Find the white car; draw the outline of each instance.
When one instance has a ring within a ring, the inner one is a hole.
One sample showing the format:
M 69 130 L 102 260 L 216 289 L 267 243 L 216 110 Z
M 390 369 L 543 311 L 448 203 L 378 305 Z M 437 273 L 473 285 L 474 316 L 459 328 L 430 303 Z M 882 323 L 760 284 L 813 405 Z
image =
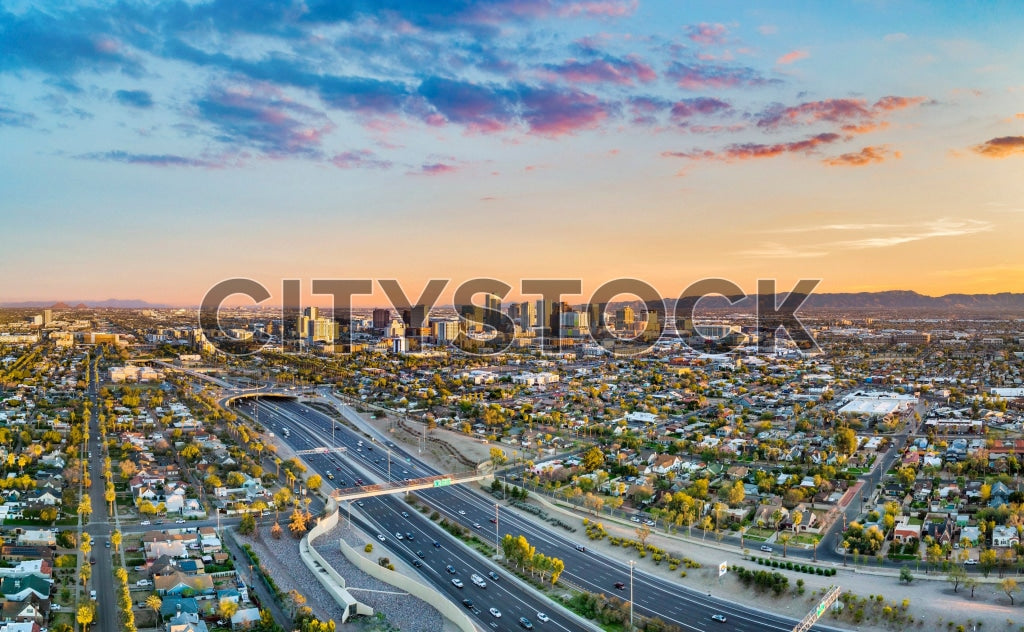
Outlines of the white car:
M 141 521 L 140 524 L 142 526 L 147 526 L 151 525 L 151 521 L 149 520 L 143 520 L 145 521 Z
M 466 512 L 463 510 L 459 510 L 458 513 L 459 515 L 464 516 L 466 515 Z
M 542 612 L 538 612 L 536 616 L 537 619 L 542 622 L 546 622 L 550 621 L 550 617 L 544 613 Z
M 185 524 L 186 522 L 186 520 L 182 518 L 180 518 L 175 520 L 175 524 Z
M 493 607 L 489 609 L 489 611 L 492 616 L 496 618 L 501 618 L 502 614 L 501 611 L 494 607 Z
M 636 523 L 640 523 L 641 521 L 639 517 L 637 516 L 633 516 L 629 519 L 633 522 Z
M 381 534 L 378 534 L 377 537 L 378 540 L 382 542 L 385 542 L 386 540 L 385 536 Z

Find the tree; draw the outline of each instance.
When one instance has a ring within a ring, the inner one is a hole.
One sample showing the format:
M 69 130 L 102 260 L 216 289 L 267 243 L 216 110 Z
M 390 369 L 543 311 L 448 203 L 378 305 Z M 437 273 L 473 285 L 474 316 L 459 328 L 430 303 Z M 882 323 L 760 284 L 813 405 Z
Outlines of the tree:
M 307 488 L 312 491 L 317 491 L 321 487 L 322 483 L 322 477 L 318 474 L 314 474 L 309 477 L 306 482 Z
M 83 556 L 88 557 L 88 556 L 92 549 L 90 539 L 88 538 L 84 538 L 80 544 L 80 551 L 82 552 Z
M 994 567 L 997 561 L 997 554 L 995 550 L 991 549 L 986 549 L 979 554 L 979 566 L 986 578 L 989 574 Z
M 651 531 L 650 527 L 646 524 L 642 524 L 641 526 L 636 528 L 635 532 L 639 541 L 640 541 L 641 545 L 645 547 L 646 541 L 650 535 Z
M 271 528 L 271 536 L 275 539 L 280 539 L 283 531 L 279 523 L 275 522 Z
M 237 602 L 227 598 L 223 598 L 219 601 L 217 610 L 220 617 L 225 620 L 230 621 L 232 616 L 238 611 L 239 607 Z
M 777 541 L 783 545 L 783 558 L 787 557 L 788 544 L 790 541 L 792 536 L 788 533 L 784 533 L 778 536 Z
M 289 528 L 294 537 L 299 537 L 307 530 L 306 516 L 296 507 L 290 517 Z
M 87 521 L 92 512 L 91 498 L 87 495 L 83 495 L 78 506 L 78 514 L 82 517 L 83 521 Z
M 968 575 L 963 581 L 965 588 L 969 588 L 971 592 L 971 598 L 974 599 L 975 591 L 979 584 L 979 580 L 973 576 Z
M 162 606 L 162 601 L 159 596 L 153 594 L 145 599 L 145 606 L 154 611 L 155 619 L 159 626 L 160 621 L 160 610 Z
M 852 455 L 857 446 L 857 441 L 855 433 L 850 427 L 844 427 L 836 430 L 833 437 L 835 446 L 838 451 L 847 456 Z
M 508 458 L 503 450 L 497 447 L 491 447 L 489 450 L 490 459 L 493 465 L 496 467 L 503 465 L 508 462 Z
M 745 492 L 742 480 L 737 479 L 729 489 L 726 498 L 727 503 L 732 507 L 738 506 L 743 500 L 745 496 Z
M 907 566 L 901 567 L 899 579 L 900 579 L 900 583 L 905 583 L 909 585 L 914 579 L 914 577 L 909 567 Z
M 1004 578 L 1001 583 L 1001 588 L 1007 595 L 1010 599 L 1012 607 L 1014 601 L 1013 593 L 1016 593 L 1019 589 L 1016 580 L 1012 578 Z
M 238 531 L 241 535 L 250 536 L 256 532 L 256 522 L 254 516 L 250 513 L 246 513 L 242 518 L 239 524 Z
M 964 582 L 967 577 L 967 573 L 963 566 L 957 564 L 953 564 L 950 569 L 947 578 L 948 581 L 953 584 L 955 594 L 957 592 L 960 584 Z
M 82 626 L 83 630 L 87 629 L 89 624 L 92 623 L 94 614 L 92 604 L 85 604 L 87 605 L 80 606 L 76 615 L 77 622 Z
M 586 452 L 583 457 L 582 463 L 584 471 L 591 472 L 603 465 L 604 461 L 604 453 L 596 446 Z
M 43 522 L 52 523 L 56 520 L 58 516 L 58 512 L 56 508 L 52 506 L 48 506 L 41 509 L 39 517 Z

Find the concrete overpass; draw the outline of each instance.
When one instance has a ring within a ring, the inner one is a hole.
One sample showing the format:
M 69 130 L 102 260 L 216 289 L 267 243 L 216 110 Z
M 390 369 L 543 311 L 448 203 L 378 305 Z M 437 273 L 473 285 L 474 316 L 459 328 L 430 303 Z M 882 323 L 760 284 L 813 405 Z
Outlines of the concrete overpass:
M 481 473 L 477 471 L 471 471 L 454 474 L 444 474 L 403 481 L 394 481 L 337 490 L 331 493 L 331 497 L 339 502 L 350 501 L 375 496 L 388 495 L 459 484 L 475 481 L 491 477 L 491 473 Z

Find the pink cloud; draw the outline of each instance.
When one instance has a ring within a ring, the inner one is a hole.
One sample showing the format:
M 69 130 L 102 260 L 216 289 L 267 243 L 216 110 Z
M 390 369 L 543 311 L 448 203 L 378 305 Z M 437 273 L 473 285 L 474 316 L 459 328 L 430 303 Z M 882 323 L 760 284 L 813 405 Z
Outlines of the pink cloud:
M 561 65 L 549 67 L 555 74 L 572 83 L 609 83 L 619 85 L 634 85 L 635 80 L 645 83 L 655 80 L 658 76 L 651 67 L 635 58 L 631 57 L 623 60 L 617 59 L 603 59 L 584 62 L 573 59 L 568 60 Z
M 390 161 L 380 159 L 369 149 L 347 151 L 336 155 L 331 158 L 331 163 L 342 169 L 365 168 L 372 168 L 379 169 L 388 168 L 393 165 Z
M 783 65 L 788 65 L 800 60 L 808 58 L 810 56 L 808 52 L 803 50 L 795 50 L 781 56 L 776 60 L 776 64 Z
M 431 163 L 429 164 L 423 164 L 418 172 L 412 172 L 422 175 L 441 175 L 458 172 L 461 168 L 455 165 L 441 163 Z
M 1004 137 L 994 138 L 971 148 L 977 153 L 983 156 L 991 158 L 1006 158 L 1018 154 L 1024 154 L 1024 136 L 1008 136 Z
M 724 25 L 717 23 L 701 23 L 694 25 L 689 25 L 684 29 L 688 38 L 697 43 L 704 45 L 713 45 L 725 43 L 728 32 Z
M 883 162 L 890 159 L 900 159 L 901 153 L 897 151 L 890 151 L 886 146 L 868 146 L 863 148 L 858 152 L 846 153 L 836 157 L 823 160 L 824 163 L 831 166 L 864 166 Z
M 563 17 L 571 17 L 581 15 L 597 17 L 623 17 L 633 14 L 639 6 L 638 0 L 631 0 L 627 2 L 619 2 L 612 0 L 606 1 L 597 1 L 575 2 L 567 5 L 559 10 L 559 15 Z
M 694 152 L 663 152 L 662 156 L 669 157 L 684 158 L 692 160 L 718 160 L 728 162 L 739 160 L 745 160 L 771 158 L 790 153 L 798 153 L 807 154 L 815 152 L 820 146 L 830 144 L 841 140 L 841 136 L 834 133 L 822 133 L 800 141 L 770 144 L 752 143 L 733 144 L 718 152 L 707 150 L 698 150 Z

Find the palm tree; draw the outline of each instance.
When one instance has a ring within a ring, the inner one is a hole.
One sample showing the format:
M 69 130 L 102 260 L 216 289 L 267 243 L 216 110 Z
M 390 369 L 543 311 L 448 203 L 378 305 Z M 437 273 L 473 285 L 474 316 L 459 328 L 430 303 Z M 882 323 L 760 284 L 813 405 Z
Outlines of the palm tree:
M 155 621 L 155 627 L 159 628 L 160 622 L 160 610 L 162 606 L 162 601 L 159 596 L 153 594 L 146 598 L 145 603 L 146 607 L 147 607 L 154 611 Z

